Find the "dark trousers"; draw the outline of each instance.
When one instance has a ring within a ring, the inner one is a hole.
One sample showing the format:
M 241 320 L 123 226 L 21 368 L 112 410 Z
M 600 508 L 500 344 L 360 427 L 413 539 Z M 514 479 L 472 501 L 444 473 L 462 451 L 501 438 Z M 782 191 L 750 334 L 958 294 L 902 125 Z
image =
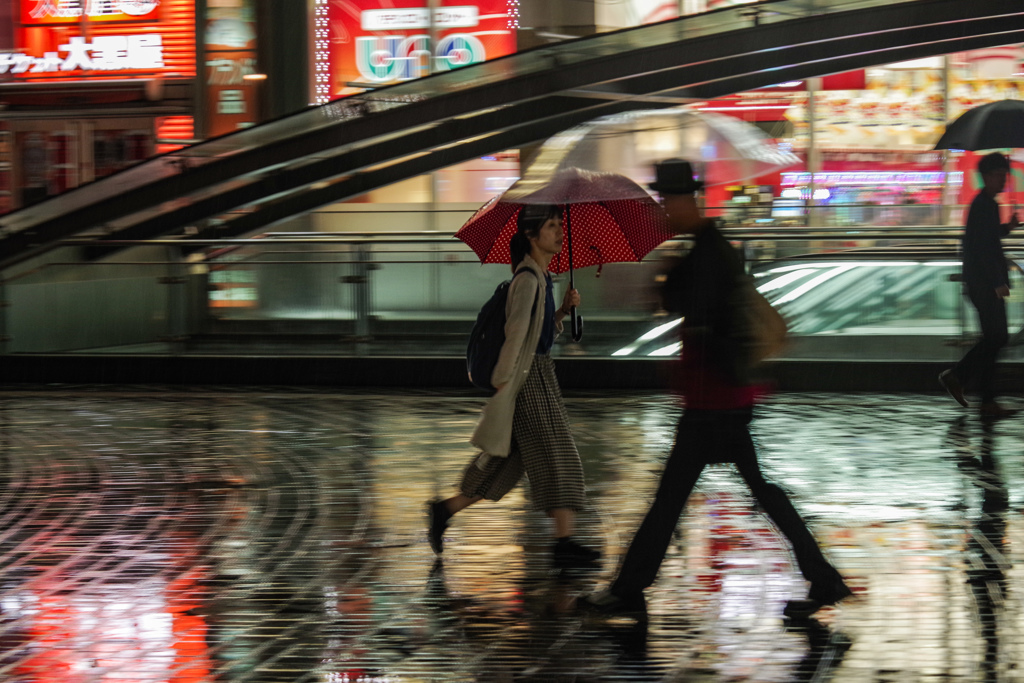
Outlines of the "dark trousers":
M 761 472 L 748 428 L 752 412 L 748 409 L 736 411 L 686 411 L 680 421 L 674 446 L 666 465 L 653 503 L 631 543 L 617 578 L 610 589 L 620 597 L 635 596 L 654 582 L 688 497 L 705 466 L 710 463 L 729 462 L 734 463 L 760 505 L 791 543 L 800 569 L 805 578 L 813 583 L 841 580 L 840 576 L 824 557 L 817 543 L 783 490 L 765 480 Z
M 974 346 L 967 353 L 954 368 L 954 373 L 963 385 L 967 386 L 973 384 L 979 393 L 982 403 L 993 403 L 996 397 L 995 386 L 995 373 L 999 352 L 1008 343 L 1008 332 L 1005 300 L 997 295 L 992 288 L 972 288 L 968 288 L 968 296 L 978 313 L 982 332 L 982 339 Z

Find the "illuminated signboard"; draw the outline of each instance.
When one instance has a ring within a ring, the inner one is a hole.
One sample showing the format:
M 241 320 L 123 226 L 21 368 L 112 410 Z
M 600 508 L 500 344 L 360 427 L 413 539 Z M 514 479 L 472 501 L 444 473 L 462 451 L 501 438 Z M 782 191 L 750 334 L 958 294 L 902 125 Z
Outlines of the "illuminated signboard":
M 429 29 L 429 8 L 415 8 L 366 10 L 361 13 L 361 28 L 366 31 L 379 31 L 413 29 Z M 473 6 L 443 7 L 435 10 L 435 26 L 439 28 L 470 28 L 479 25 L 478 7 Z
M 91 21 L 154 20 L 158 18 L 159 0 L 21 0 L 21 21 L 22 25 L 45 24 L 59 24 L 76 23 L 86 16 Z
M 164 67 L 162 36 L 158 35 L 122 35 L 98 36 L 90 42 L 79 36 L 69 38 L 69 44 L 59 45 L 59 52 L 47 52 L 41 57 L 34 57 L 20 53 L 0 53 L 0 73 L 10 72 L 14 74 L 57 72 L 71 72 L 85 70 L 114 71 L 129 70 L 157 70 Z
M 259 84 L 261 75 L 257 71 L 257 27 L 255 3 L 251 0 L 236 0 L 232 4 L 212 7 L 208 11 L 204 51 L 204 63 L 206 75 L 206 114 L 204 135 L 209 138 L 253 125 L 258 121 Z
M 195 4 L 193 0 L 21 0 L 20 26 L 17 30 L 14 50 L 0 53 L 0 74 L 20 80 L 76 80 L 102 78 L 123 78 L 136 75 L 190 78 L 195 75 Z
M 317 101 L 323 102 L 333 98 L 361 91 L 361 85 L 374 86 L 412 79 L 514 53 L 516 49 L 516 32 L 510 25 L 507 0 L 481 0 L 474 5 L 456 4 L 435 7 L 432 16 L 424 1 L 407 7 L 393 7 L 390 0 L 356 0 L 344 3 L 329 3 L 317 0 L 315 50 Z M 431 31 L 435 34 L 436 44 L 431 46 Z
M 814 183 L 821 185 L 868 185 L 873 186 L 889 184 L 908 185 L 942 185 L 947 175 L 943 172 L 898 172 L 848 171 L 846 172 L 818 172 L 814 174 Z M 781 174 L 783 186 L 805 186 L 810 184 L 812 175 L 808 172 L 785 172 Z M 951 184 L 961 184 L 963 180 L 963 172 L 951 172 L 948 179 Z

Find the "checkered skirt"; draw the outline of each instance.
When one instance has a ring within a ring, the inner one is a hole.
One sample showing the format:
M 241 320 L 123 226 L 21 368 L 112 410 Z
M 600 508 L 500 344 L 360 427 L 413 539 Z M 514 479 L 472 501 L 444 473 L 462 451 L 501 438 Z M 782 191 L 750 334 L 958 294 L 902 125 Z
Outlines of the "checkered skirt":
M 530 371 L 516 399 L 513 421 L 511 450 L 506 458 L 488 456 L 483 467 L 478 466 L 480 455 L 469 463 L 464 472 L 459 488 L 467 496 L 481 496 L 489 500 L 499 500 L 518 483 L 525 471 L 530 483 L 531 499 L 535 509 L 545 511 L 557 508 L 583 509 L 586 500 L 582 464 L 568 424 L 568 417 L 554 370 L 554 362 L 548 354 L 534 356 Z

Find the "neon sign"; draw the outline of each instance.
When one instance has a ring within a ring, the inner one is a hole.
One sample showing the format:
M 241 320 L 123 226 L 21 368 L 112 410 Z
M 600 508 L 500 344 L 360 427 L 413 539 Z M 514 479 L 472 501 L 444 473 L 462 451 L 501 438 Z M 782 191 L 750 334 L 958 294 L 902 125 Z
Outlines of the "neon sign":
M 380 83 L 402 80 L 410 80 L 431 74 L 429 59 L 433 58 L 433 72 L 445 71 L 487 60 L 486 50 L 479 38 L 469 34 L 456 33 L 448 35 L 439 40 L 436 50 L 432 52 L 429 45 L 429 36 L 423 34 L 408 36 L 365 36 L 356 38 L 356 65 L 360 75 L 369 82 Z
M 814 184 L 867 185 L 893 184 L 908 185 L 941 185 L 946 177 L 945 172 L 925 172 L 919 171 L 905 172 L 846 171 L 848 172 L 818 172 L 814 174 Z M 783 186 L 805 186 L 810 184 L 812 175 L 808 172 L 785 172 L 781 174 Z M 963 172 L 951 172 L 947 177 L 950 184 L 963 184 Z
M 19 53 L 0 53 L 0 73 L 27 73 L 64 72 L 82 70 L 116 71 L 125 70 L 156 70 L 164 67 L 162 37 L 158 34 L 128 35 L 95 36 L 90 44 L 84 37 L 71 37 L 68 43 L 59 45 L 59 52 L 46 52 L 41 58 Z M 60 52 L 68 53 L 62 58 Z
M 365 10 L 361 12 L 361 26 L 363 30 L 370 31 L 417 29 L 430 29 L 430 10 L 425 7 L 398 9 L 381 9 Z M 434 26 L 438 28 L 469 28 L 479 25 L 479 14 L 477 6 L 459 6 L 457 7 L 441 7 L 434 10 Z
M 136 20 L 151 17 L 160 6 L 159 0 L 22 0 L 22 24 L 41 24 L 74 22 L 84 17 L 94 20 Z
M 426 0 L 313 0 L 315 9 L 313 50 L 314 68 L 313 83 L 317 102 L 326 102 L 333 98 L 362 92 L 366 88 L 406 80 L 455 69 L 516 52 L 516 33 L 510 27 L 509 0 L 476 0 L 471 4 L 456 4 L 430 7 Z

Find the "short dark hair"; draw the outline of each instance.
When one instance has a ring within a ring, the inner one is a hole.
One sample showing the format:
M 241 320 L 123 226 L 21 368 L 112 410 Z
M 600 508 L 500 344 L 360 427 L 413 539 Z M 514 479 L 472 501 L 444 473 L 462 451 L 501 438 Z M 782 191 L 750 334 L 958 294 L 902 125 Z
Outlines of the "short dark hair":
M 983 175 L 992 171 L 1001 170 L 1010 170 L 1010 164 L 1009 159 L 1001 153 L 997 152 L 993 152 L 980 159 L 977 165 L 977 171 Z

